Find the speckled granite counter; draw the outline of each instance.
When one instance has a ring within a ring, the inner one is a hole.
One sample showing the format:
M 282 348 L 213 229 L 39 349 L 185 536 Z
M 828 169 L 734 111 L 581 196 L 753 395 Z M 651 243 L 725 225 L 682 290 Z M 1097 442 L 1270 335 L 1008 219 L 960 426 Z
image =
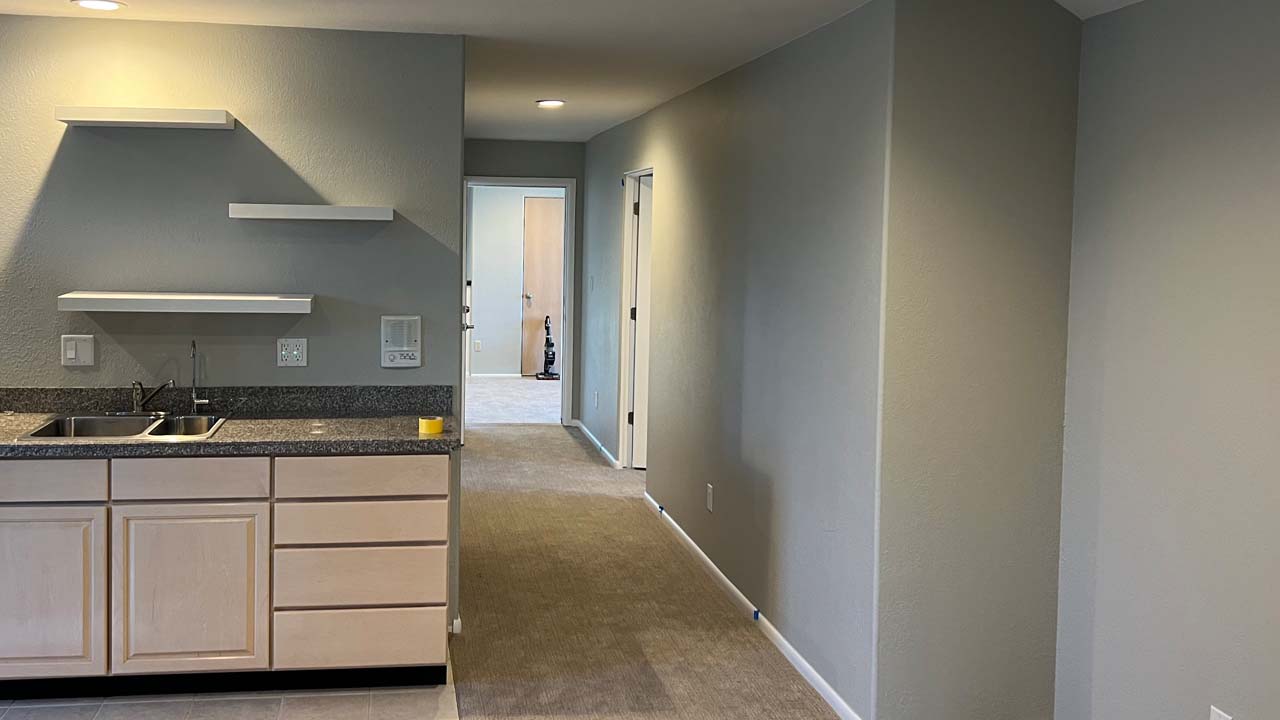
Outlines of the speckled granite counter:
M 445 454 L 459 447 L 460 441 L 455 418 L 447 418 L 445 433 L 419 437 L 416 417 L 306 419 L 229 419 L 210 439 L 202 441 L 173 442 L 121 439 L 86 441 L 67 440 L 27 441 L 17 439 L 34 430 L 54 416 L 42 413 L 0 414 L 0 459 L 38 458 L 190 457 L 427 454 Z

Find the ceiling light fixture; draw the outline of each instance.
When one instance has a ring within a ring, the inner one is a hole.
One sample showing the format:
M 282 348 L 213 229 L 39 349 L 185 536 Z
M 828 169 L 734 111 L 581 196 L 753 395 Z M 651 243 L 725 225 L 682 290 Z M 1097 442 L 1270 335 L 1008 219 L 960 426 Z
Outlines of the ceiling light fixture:
M 84 9 L 104 11 L 115 11 L 127 5 L 119 0 L 71 0 L 72 4 L 77 5 Z
M 566 103 L 564 100 L 558 99 L 542 99 L 536 101 L 537 107 L 541 109 L 554 109 L 563 107 Z

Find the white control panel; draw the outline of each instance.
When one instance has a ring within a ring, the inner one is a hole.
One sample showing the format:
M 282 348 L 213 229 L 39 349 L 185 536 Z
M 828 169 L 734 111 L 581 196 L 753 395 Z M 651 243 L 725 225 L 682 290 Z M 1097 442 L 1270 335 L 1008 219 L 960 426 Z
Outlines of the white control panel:
M 304 338 L 278 338 L 277 343 L 277 367 L 307 367 L 307 351 L 308 341 Z
M 421 326 L 421 316 L 398 315 L 398 316 L 381 316 L 381 366 L 385 368 L 408 368 L 421 367 L 423 354 Z
M 95 343 L 93 335 L 61 335 L 61 366 L 90 366 L 95 364 Z

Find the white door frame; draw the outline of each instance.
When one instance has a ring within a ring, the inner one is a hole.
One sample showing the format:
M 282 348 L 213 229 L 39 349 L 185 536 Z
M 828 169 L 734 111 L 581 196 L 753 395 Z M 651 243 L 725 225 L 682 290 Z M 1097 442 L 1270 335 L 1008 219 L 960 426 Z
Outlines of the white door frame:
M 639 177 L 656 174 L 651 166 L 626 172 L 622 179 L 625 190 L 625 201 L 622 208 L 623 222 L 619 318 L 620 322 L 619 389 L 618 416 L 619 460 L 623 467 L 633 467 L 632 438 L 627 417 L 633 404 L 632 397 L 634 392 L 633 369 L 635 346 L 634 333 L 630 331 L 630 315 L 635 289 L 637 229 L 638 220 L 633 211 L 634 203 L 639 201 Z
M 573 178 L 542 178 L 479 176 L 465 176 L 463 190 L 465 201 L 463 219 L 462 262 L 464 306 L 470 299 L 467 282 L 471 279 L 470 244 L 470 229 L 468 225 L 472 210 L 471 187 L 516 187 L 563 188 L 565 192 L 565 233 L 563 247 L 562 319 L 557 347 L 561 378 L 561 425 L 568 425 L 573 421 L 572 404 L 574 384 L 574 350 L 576 338 L 574 334 L 575 303 L 576 195 L 577 180 Z M 465 423 L 465 387 L 468 377 L 471 330 L 463 326 L 462 361 L 463 373 L 459 417 L 461 423 Z M 464 314 L 464 326 L 470 315 Z

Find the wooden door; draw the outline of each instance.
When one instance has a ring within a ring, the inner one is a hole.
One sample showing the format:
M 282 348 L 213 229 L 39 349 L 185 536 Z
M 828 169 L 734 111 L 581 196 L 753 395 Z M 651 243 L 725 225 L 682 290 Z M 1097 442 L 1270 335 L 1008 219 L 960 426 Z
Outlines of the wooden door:
M 112 515 L 112 674 L 255 669 L 269 667 L 269 511 L 267 502 L 224 504 L 163 504 L 113 507 Z
M 544 324 L 546 316 L 550 316 L 557 353 L 561 353 L 562 321 L 562 297 L 565 214 L 565 202 L 563 198 L 539 197 L 526 197 L 524 211 L 524 294 L 523 299 L 521 375 L 533 375 L 543 370 L 545 334 Z M 558 356 L 554 371 L 559 372 L 560 360 Z
M 106 674 L 107 572 L 106 507 L 69 506 L 65 507 L 22 507 L 0 508 L 0 678 L 55 677 Z

